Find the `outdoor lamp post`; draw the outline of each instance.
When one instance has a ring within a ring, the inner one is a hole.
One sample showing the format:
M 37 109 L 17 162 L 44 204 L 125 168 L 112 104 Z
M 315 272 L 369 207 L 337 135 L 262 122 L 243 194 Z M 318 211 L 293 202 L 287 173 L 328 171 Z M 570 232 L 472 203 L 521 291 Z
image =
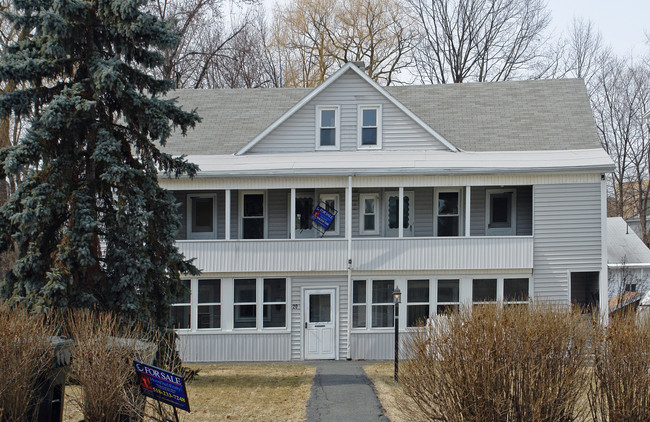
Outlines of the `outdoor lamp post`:
M 394 303 L 394 326 L 395 330 L 394 349 L 394 379 L 397 383 L 398 379 L 398 365 L 399 331 L 399 305 L 401 302 L 401 292 L 398 287 L 396 287 L 392 294 Z

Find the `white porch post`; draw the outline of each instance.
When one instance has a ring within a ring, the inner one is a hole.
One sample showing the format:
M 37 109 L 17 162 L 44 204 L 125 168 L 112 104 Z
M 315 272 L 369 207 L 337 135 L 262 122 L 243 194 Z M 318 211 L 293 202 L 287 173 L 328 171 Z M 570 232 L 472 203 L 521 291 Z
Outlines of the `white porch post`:
M 348 184 L 345 193 L 345 233 L 347 241 L 347 275 L 348 293 L 347 310 L 348 314 L 347 335 L 347 342 L 346 359 L 351 361 L 351 337 L 352 315 L 352 293 L 353 289 L 352 284 L 352 208 L 352 176 L 348 176 Z
M 231 236 L 230 230 L 231 220 L 231 190 L 226 188 L 225 193 L 225 240 L 230 240 Z
M 290 200 L 290 239 L 295 239 L 296 229 L 295 231 L 296 221 L 296 189 L 291 187 Z
M 403 202 L 404 194 L 404 189 L 401 185 L 399 188 L 398 203 L 398 236 L 399 238 L 403 238 L 403 231 L 404 211 L 404 206 Z
M 465 216 L 464 233 L 465 237 L 470 237 L 471 213 L 471 186 L 465 186 Z

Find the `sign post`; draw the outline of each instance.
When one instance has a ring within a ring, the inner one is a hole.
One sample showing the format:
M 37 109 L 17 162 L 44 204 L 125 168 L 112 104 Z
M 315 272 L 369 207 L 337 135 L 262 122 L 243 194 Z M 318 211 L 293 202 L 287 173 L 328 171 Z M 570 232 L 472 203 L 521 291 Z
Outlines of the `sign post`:
M 190 412 L 189 402 L 184 379 L 178 375 L 160 368 L 134 360 L 134 366 L 137 375 L 141 393 L 146 396 L 158 401 L 169 405 L 173 407 L 176 420 L 178 422 L 177 408 Z

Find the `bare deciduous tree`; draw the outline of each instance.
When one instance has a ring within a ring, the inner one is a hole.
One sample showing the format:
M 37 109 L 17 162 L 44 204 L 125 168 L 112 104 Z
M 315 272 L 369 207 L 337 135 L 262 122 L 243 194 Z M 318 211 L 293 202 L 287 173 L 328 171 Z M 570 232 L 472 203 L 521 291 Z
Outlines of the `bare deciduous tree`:
M 541 57 L 545 30 L 551 20 L 543 0 L 408 0 L 419 20 L 420 42 L 415 55 L 417 74 L 423 83 L 458 83 L 466 81 L 499 81 L 520 77 L 521 73 L 533 67 L 535 60 Z

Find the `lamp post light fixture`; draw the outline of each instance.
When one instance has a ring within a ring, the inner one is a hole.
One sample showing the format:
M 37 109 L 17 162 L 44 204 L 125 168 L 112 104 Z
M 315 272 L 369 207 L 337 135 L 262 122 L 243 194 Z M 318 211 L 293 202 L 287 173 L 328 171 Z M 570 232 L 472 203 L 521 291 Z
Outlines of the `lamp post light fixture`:
M 401 292 L 398 287 L 396 287 L 392 294 L 393 295 L 394 309 L 394 326 L 395 330 L 394 349 L 394 380 L 398 383 L 398 365 L 399 357 L 398 359 L 399 341 L 399 305 L 401 302 Z

